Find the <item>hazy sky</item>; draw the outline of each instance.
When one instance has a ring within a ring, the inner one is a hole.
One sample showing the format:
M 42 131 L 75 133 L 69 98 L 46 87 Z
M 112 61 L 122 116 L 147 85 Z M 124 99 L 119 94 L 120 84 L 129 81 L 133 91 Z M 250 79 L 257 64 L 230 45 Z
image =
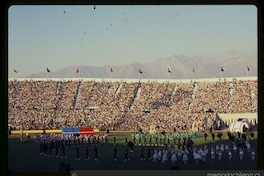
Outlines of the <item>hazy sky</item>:
M 10 76 L 15 73 L 12 70 L 17 69 L 17 76 L 27 76 L 31 74 L 46 71 L 46 66 L 52 71 L 56 71 L 67 66 L 84 65 L 98 66 L 111 65 L 125 65 L 137 62 L 144 63 L 150 63 L 160 58 L 167 57 L 177 54 L 183 54 L 188 56 L 199 55 L 215 54 L 231 50 L 246 51 L 257 51 L 257 9 L 254 5 L 190 6 L 96 6 L 96 10 L 93 6 L 42 6 L 10 6 L 8 13 L 8 50 L 9 72 Z

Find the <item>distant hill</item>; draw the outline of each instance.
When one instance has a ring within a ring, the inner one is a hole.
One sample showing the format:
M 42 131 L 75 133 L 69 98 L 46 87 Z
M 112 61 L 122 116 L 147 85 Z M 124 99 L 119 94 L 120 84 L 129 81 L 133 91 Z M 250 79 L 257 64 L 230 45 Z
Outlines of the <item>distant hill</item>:
M 72 66 L 64 68 L 60 70 L 49 73 L 49 78 L 77 78 L 78 76 L 75 69 L 80 68 L 80 78 L 110 78 L 110 69 L 112 68 L 111 78 L 138 78 L 139 76 L 139 68 L 144 72 L 140 76 L 143 79 L 164 79 L 168 78 L 173 79 L 191 79 L 193 75 L 192 69 L 195 68 L 194 78 L 215 78 L 220 76 L 220 67 L 222 66 L 225 70 L 222 74 L 223 77 L 246 77 L 247 73 L 247 65 L 250 69 L 247 76 L 257 76 L 257 52 L 245 52 L 235 51 L 231 50 L 220 54 L 201 56 L 196 56 L 176 55 L 160 59 L 148 64 L 137 63 L 133 63 L 128 65 L 120 66 L 109 65 L 100 67 L 89 66 Z M 46 72 L 40 72 L 42 73 L 31 74 L 28 78 L 46 78 Z M 168 67 L 172 72 L 168 74 Z

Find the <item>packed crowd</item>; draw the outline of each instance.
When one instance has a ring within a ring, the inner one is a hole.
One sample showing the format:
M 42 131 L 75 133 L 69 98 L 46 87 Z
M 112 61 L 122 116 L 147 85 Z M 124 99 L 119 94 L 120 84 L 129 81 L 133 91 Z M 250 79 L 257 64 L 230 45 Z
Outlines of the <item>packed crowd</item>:
M 58 129 L 62 127 L 72 127 L 91 126 L 96 129 L 103 130 L 148 130 L 151 125 L 156 125 L 157 129 L 175 130 L 187 130 L 191 129 L 193 122 L 200 122 L 199 130 L 210 128 L 214 124 L 217 113 L 244 113 L 257 112 L 258 92 L 258 86 L 256 81 L 210 82 L 170 83 L 169 82 L 159 83 L 155 81 L 151 82 L 138 82 L 128 83 L 124 82 L 64 81 L 26 81 L 8 81 L 8 123 L 10 128 L 18 130 L 21 124 L 24 129 Z M 208 114 L 208 109 L 212 110 Z

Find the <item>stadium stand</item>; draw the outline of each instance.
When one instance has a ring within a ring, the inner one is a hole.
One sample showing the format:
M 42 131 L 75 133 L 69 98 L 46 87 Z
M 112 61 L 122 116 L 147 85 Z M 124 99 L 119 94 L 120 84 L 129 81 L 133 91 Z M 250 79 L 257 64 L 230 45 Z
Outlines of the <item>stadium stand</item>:
M 258 85 L 257 78 L 250 80 L 239 80 L 235 79 L 220 81 L 175 82 L 166 80 L 164 82 L 154 81 L 136 81 L 132 82 L 120 81 L 106 81 L 60 80 L 9 80 L 8 85 L 8 125 L 11 130 L 19 130 L 22 123 L 24 130 L 53 129 L 57 129 L 73 127 L 77 128 L 89 126 L 103 131 L 110 130 L 149 130 L 150 125 L 156 125 L 157 129 L 175 130 L 189 130 L 194 122 L 201 122 L 199 128 L 201 130 L 209 129 L 211 126 L 216 124 L 216 113 L 250 113 L 258 111 Z

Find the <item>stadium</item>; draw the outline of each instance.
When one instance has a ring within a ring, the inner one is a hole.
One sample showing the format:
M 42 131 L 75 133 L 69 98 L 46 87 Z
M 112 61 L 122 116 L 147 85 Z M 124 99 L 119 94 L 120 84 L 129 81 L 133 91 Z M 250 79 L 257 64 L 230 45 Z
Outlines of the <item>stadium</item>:
M 85 162 L 83 156 L 81 161 L 76 160 L 76 142 L 73 148 L 66 148 L 67 157 L 62 160 L 71 164 L 72 169 L 103 170 L 135 169 L 144 170 L 166 170 L 174 168 L 189 169 L 246 169 L 251 170 L 256 169 L 256 161 L 253 157 L 256 153 L 258 98 L 258 82 L 257 77 L 235 78 L 180 80 L 166 79 L 162 80 L 130 79 L 51 79 L 30 79 L 24 78 L 8 79 L 8 115 L 9 147 L 9 164 L 10 170 L 19 171 L 40 171 L 44 170 L 57 171 L 62 159 L 40 156 L 39 149 L 40 142 L 36 140 L 35 135 L 48 136 L 55 139 L 69 134 L 63 134 L 63 128 L 80 129 L 91 127 L 96 137 L 108 136 L 110 145 L 106 145 L 104 140 L 97 143 L 94 141 L 89 144 L 83 134 L 79 131 L 72 132 L 72 136 L 84 137 L 84 145 L 80 145 L 80 155 L 84 155 L 85 146 L 88 145 L 92 159 Z M 182 142 L 191 137 L 195 148 L 207 148 L 206 160 L 195 158 L 192 150 L 188 148 L 188 152 L 183 148 L 178 147 L 174 140 L 181 138 Z M 242 118 L 246 119 L 251 126 L 241 132 L 241 137 L 235 133 L 231 134 L 235 139 L 230 139 L 227 133 L 231 124 Z M 210 162 L 211 149 L 219 145 L 224 145 L 232 151 L 235 162 L 231 162 L 229 150 L 224 149 L 221 159 L 216 153 L 216 161 Z M 160 147 L 167 152 L 167 166 L 163 161 L 163 157 L 157 162 L 152 161 L 156 151 Z M 129 153 L 131 160 L 127 162 L 123 162 L 128 141 L 134 141 L 134 153 Z M 176 163 L 171 163 L 171 150 L 182 150 L 183 154 L 178 156 Z M 154 141 L 152 145 L 148 138 L 153 134 L 163 134 L 164 141 Z M 98 147 L 100 161 L 94 163 L 93 150 Z M 241 153 L 232 150 L 234 145 L 242 145 L 243 155 L 241 160 Z M 143 150 L 147 153 L 147 147 L 151 157 L 141 162 Z M 118 153 L 117 158 L 113 158 L 113 147 L 117 147 Z M 211 139 L 212 132 L 216 134 L 217 141 Z M 186 158 L 182 160 L 182 155 L 186 155 L 188 163 L 183 162 Z M 21 150 L 14 152 L 14 148 L 19 145 Z M 34 163 L 36 167 L 28 167 L 29 163 Z M 21 165 L 14 164 L 14 160 L 18 161 Z M 227 160 L 219 164 L 217 160 Z M 177 133 L 185 136 L 172 136 Z M 55 149 L 51 149 L 51 153 L 55 154 Z M 31 157 L 24 163 L 26 157 Z M 102 163 L 112 163 L 102 166 Z M 24 157 L 16 158 L 19 154 Z M 222 140 L 218 134 L 223 135 Z M 22 140 L 17 140 L 18 135 Z M 164 135 L 169 133 L 171 137 Z M 191 133 L 196 135 L 187 135 Z

